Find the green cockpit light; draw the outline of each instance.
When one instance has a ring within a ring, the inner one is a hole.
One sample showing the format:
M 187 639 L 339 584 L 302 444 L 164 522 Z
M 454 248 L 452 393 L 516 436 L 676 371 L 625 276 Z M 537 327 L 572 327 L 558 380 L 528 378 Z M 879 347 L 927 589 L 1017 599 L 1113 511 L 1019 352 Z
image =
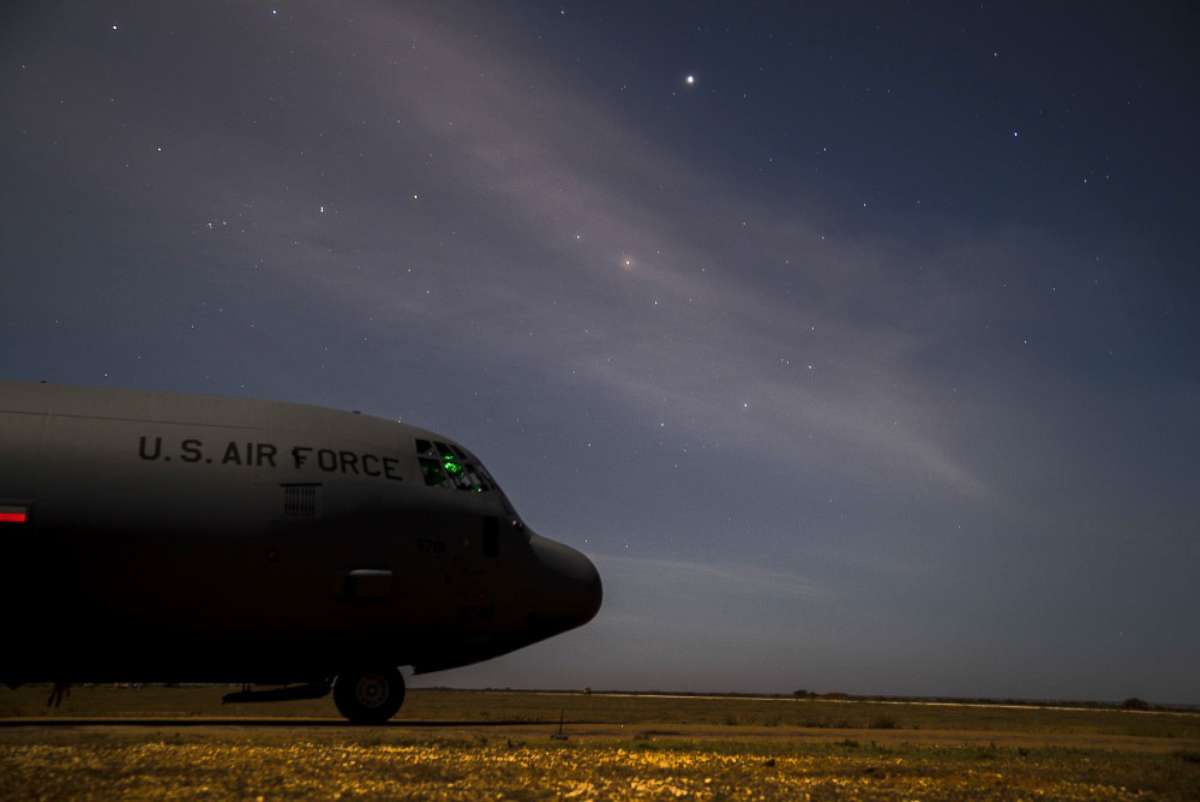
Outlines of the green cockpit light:
M 493 489 L 490 479 L 474 457 L 455 446 L 439 441 L 431 441 L 416 437 L 415 446 L 417 461 L 426 486 L 482 493 Z

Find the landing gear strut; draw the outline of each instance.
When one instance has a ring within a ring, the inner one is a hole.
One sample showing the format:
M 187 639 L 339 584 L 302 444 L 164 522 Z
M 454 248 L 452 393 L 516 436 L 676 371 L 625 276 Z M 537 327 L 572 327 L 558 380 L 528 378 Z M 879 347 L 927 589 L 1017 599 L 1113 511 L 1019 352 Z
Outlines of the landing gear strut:
M 336 677 L 333 689 L 333 698 L 338 711 L 353 724 L 380 724 L 386 722 L 400 709 L 405 697 L 405 684 L 401 673 L 396 667 L 370 667 L 347 670 Z

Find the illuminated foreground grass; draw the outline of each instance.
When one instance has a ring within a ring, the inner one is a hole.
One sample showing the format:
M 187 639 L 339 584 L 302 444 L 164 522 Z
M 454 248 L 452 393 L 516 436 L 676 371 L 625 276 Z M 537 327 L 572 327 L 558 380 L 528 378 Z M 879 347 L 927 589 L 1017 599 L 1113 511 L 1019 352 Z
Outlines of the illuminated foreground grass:
M 1065 800 L 1200 799 L 1200 766 L 1194 753 L 1103 752 L 1054 748 L 1032 749 L 859 744 L 855 742 L 798 744 L 786 738 L 769 744 L 731 741 L 596 737 L 564 742 L 550 740 L 545 734 L 429 735 L 350 729 L 213 728 L 195 732 L 131 729 L 114 732 L 88 728 L 0 732 L 0 799 L 144 799 L 369 798 L 451 800 L 506 799 L 528 800 L 651 799 L 744 800 L 862 799 L 869 800 L 1061 799 Z

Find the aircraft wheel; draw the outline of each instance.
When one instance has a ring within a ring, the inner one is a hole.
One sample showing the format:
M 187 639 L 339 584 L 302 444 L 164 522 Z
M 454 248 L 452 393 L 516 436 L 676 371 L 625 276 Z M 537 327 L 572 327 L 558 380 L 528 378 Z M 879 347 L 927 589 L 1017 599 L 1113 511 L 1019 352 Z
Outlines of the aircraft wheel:
M 405 697 L 405 684 L 401 673 L 396 667 L 380 668 L 373 667 L 365 669 L 352 669 L 339 674 L 336 679 L 333 690 L 333 698 L 338 711 L 353 724 L 380 724 L 386 722 L 400 709 Z

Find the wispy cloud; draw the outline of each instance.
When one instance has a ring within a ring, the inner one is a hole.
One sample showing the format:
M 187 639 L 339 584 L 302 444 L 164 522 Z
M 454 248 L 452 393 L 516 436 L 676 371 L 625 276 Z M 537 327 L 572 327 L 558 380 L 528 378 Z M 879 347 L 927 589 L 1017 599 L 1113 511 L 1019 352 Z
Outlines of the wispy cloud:
M 926 345 L 920 333 L 868 315 L 871 306 L 896 302 L 877 293 L 889 259 L 882 243 L 829 244 L 806 219 L 804 198 L 783 213 L 747 198 L 639 136 L 608 109 L 585 100 L 511 54 L 490 53 L 425 19 L 400 13 L 390 6 L 359 13 L 351 24 L 377 80 L 358 88 L 368 105 L 395 106 L 443 155 L 436 168 L 440 181 L 493 205 L 500 225 L 478 235 L 516 238 L 539 264 L 499 263 L 454 299 L 484 331 L 501 331 L 531 320 L 549 336 L 529 339 L 468 337 L 469 348 L 483 347 L 551 374 L 568 366 L 642 417 L 668 408 L 692 434 L 762 451 L 763 442 L 786 443 L 779 453 L 794 452 L 814 429 L 851 444 L 860 458 L 835 468 L 900 481 L 915 467 L 922 483 L 936 483 L 952 493 L 981 498 L 993 492 L 955 450 L 921 425 L 929 380 L 912 376 L 906 359 Z M 392 325 L 386 307 L 420 315 L 419 305 L 379 292 L 373 281 L 386 269 L 376 263 L 371 277 L 337 283 L 335 288 L 347 304 L 373 306 L 380 330 Z M 784 298 L 759 287 L 755 276 L 763 268 L 794 273 L 798 294 Z M 513 290 L 515 274 L 534 279 Z
M 496 51 L 411 9 L 370 3 L 349 14 L 313 5 L 328 34 L 299 41 L 306 69 L 333 78 L 323 118 L 301 139 L 243 127 L 239 136 L 209 127 L 198 108 L 193 141 L 172 146 L 191 155 L 163 168 L 194 190 L 158 210 L 173 226 L 186 219 L 200 241 L 221 237 L 220 247 L 326 305 L 338 304 L 371 339 L 420 336 L 437 323 L 436 348 L 478 353 L 551 377 L 569 370 L 636 417 L 649 419 L 670 411 L 674 431 L 780 459 L 807 449 L 813 431 L 846 444 L 853 457 L 826 458 L 828 470 L 874 481 L 912 482 L 976 500 L 995 496 L 993 480 L 979 474 L 961 444 L 939 432 L 927 409 L 945 390 L 943 377 L 914 371 L 914 360 L 937 345 L 935 328 L 898 323 L 896 310 L 919 306 L 934 320 L 952 319 L 978 303 L 964 285 L 946 282 L 914 290 L 889 277 L 898 243 L 858 236 L 852 244 L 825 237 L 815 220 L 815 201 L 798 190 L 791 204 L 763 203 L 648 139 L 605 103 L 580 94 L 517 53 Z M 362 153 L 323 153 L 323 130 L 355 131 Z M 968 245 L 941 245 L 928 255 L 932 264 L 989 251 L 984 237 Z M 342 163 L 362 179 L 354 195 L 343 195 L 326 165 Z M 442 327 L 449 298 L 465 326 Z M 207 173 L 201 167 L 212 154 L 237 154 Z M 147 117 L 138 128 L 150 139 L 162 121 Z M 356 42 L 352 70 L 343 69 L 346 41 Z M 253 182 L 230 166 L 255 163 Z M 310 151 L 322 152 L 321 169 L 309 168 Z M 792 290 L 779 293 L 780 275 Z

